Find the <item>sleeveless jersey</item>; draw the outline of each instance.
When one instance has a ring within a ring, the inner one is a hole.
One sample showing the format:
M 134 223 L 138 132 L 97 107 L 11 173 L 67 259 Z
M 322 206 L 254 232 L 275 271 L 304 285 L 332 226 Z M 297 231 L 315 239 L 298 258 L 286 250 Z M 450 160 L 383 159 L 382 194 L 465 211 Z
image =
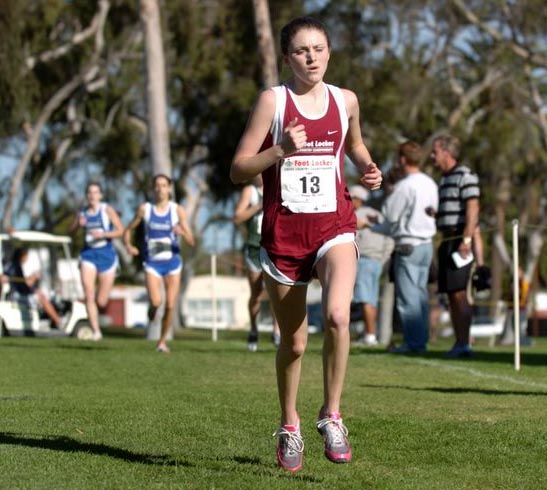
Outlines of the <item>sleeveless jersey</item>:
M 254 215 L 246 222 L 247 234 L 245 245 L 260 247 L 261 232 L 263 216 L 263 210 Z M 257 204 L 262 197 L 261 191 L 254 185 L 251 186 L 252 192 L 250 203 L 251 206 Z
M 162 215 L 157 212 L 154 205 L 150 203 L 145 203 L 145 214 L 144 218 L 145 230 L 145 249 L 144 253 L 146 261 L 160 261 L 172 259 L 174 255 L 179 254 L 180 250 L 178 238 L 173 231 L 173 228 L 179 221 L 177 213 L 177 203 L 170 201 L 167 211 Z
M 80 215 L 84 217 L 86 221 L 84 229 L 84 250 L 91 249 L 102 249 L 109 248 L 114 249 L 110 238 L 93 238 L 92 232 L 98 230 L 104 232 L 111 231 L 113 227 L 106 211 L 107 205 L 104 203 L 100 203 L 98 211 L 95 213 L 86 208 L 80 211 Z
M 316 116 L 308 116 L 301 111 L 291 90 L 286 86 L 273 87 L 276 97 L 276 109 L 272 127 L 263 144 L 260 151 L 279 143 L 282 138 L 284 128 L 296 117 L 305 127 L 307 138 L 306 146 L 294 154 L 285 157 L 263 172 L 264 192 L 264 212 L 261 245 L 269 252 L 277 255 L 303 257 L 318 250 L 322 244 L 342 233 L 355 232 L 356 222 L 352 202 L 344 179 L 344 145 L 349 123 L 343 95 L 338 87 L 325 84 L 326 102 L 324 112 Z

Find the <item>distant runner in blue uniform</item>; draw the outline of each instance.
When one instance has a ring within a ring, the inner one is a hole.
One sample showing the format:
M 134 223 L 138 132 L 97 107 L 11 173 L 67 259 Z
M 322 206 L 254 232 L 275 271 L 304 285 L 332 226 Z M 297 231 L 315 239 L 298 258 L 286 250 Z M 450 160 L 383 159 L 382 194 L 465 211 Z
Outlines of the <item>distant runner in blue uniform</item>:
M 159 174 L 153 178 L 155 202 L 151 203 L 147 202 L 140 205 L 136 214 L 124 232 L 124 242 L 128 252 L 135 257 L 141 253 L 131 242 L 131 233 L 140 223 L 144 222 L 145 233 L 144 242 L 144 267 L 146 274 L 146 286 L 150 301 L 150 307 L 148 313 L 148 321 L 152 322 L 162 301 L 161 290 L 163 281 L 166 293 L 166 301 L 161 326 L 161 333 L 156 348 L 158 352 L 168 353 L 167 338 L 172 325 L 173 315 L 180 287 L 182 263 L 178 236 L 182 236 L 190 246 L 194 246 L 194 238 L 184 208 L 180 205 L 171 200 L 171 179 L 165 175 Z
M 84 232 L 84 246 L 80 256 L 80 272 L 89 322 L 93 330 L 93 340 L 102 340 L 102 335 L 99 324 L 99 311 L 106 307 L 110 292 L 113 286 L 118 265 L 118 258 L 111 240 L 122 236 L 123 228 L 119 215 L 111 206 L 101 201 L 103 197 L 101 185 L 95 182 L 89 182 L 86 188 L 87 204 L 80 209 L 71 228 L 74 232 L 79 226 Z M 98 280 L 98 287 L 95 286 Z

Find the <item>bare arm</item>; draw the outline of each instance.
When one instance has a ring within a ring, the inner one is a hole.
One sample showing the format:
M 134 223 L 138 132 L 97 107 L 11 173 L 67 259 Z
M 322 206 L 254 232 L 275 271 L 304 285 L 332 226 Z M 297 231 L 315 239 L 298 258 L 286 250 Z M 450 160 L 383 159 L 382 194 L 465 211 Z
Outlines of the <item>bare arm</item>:
M 306 144 L 306 135 L 304 126 L 295 120 L 291 121 L 284 131 L 281 143 L 259 152 L 263 142 L 271 128 L 275 114 L 276 98 L 274 91 L 269 89 L 261 93 L 252 111 L 245 129 L 235 153 L 230 170 L 230 177 L 233 183 L 245 182 L 256 176 L 287 155 L 294 153 Z
M 179 219 L 179 223 L 174 228 L 175 233 L 183 237 L 188 244 L 193 247 L 195 246 L 195 242 L 193 234 L 188 221 L 187 214 L 184 208 L 180 204 L 177 207 L 177 215 Z
M 382 173 L 373 161 L 368 149 L 363 141 L 361 132 L 358 101 L 356 95 L 350 90 L 343 90 L 349 121 L 348 133 L 346 137 L 346 152 L 353 162 L 363 175 L 361 179 L 361 183 L 368 188 L 372 190 L 379 188 L 382 181 Z
M 252 186 L 245 186 L 242 191 L 234 212 L 233 222 L 238 225 L 247 221 L 262 210 L 262 200 L 251 206 L 252 190 Z
M 124 244 L 128 252 L 132 255 L 138 255 L 139 251 L 136 247 L 132 245 L 131 238 L 132 231 L 139 225 L 144 218 L 144 214 L 145 204 L 141 204 L 138 209 L 135 215 L 131 221 L 127 226 L 123 232 L 123 238 Z
M 463 234 L 464 238 L 468 237 L 473 238 L 478 224 L 479 210 L 479 200 L 475 198 L 466 200 L 466 221 L 464 230 Z M 472 250 L 472 243 L 465 243 L 463 240 L 458 249 L 461 255 L 465 258 Z
M 115 209 L 109 205 L 106 206 L 106 212 L 110 220 L 113 225 L 114 229 L 110 231 L 106 231 L 104 234 L 104 237 L 112 239 L 113 238 L 117 238 L 123 236 L 124 228 L 119 216 Z

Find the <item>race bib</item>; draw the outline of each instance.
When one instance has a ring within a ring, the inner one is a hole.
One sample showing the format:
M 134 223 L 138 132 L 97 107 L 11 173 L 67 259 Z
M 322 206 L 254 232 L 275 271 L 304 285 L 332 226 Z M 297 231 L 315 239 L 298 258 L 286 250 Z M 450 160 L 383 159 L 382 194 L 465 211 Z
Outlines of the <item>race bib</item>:
M 282 205 L 286 207 L 295 213 L 319 213 L 336 211 L 337 202 L 336 197 L 336 174 L 335 157 L 331 155 L 311 155 L 309 156 L 293 156 L 285 158 L 281 167 L 281 189 Z
M 87 230 L 86 235 L 86 242 L 90 248 L 99 248 L 103 247 L 107 245 L 107 240 L 102 237 L 94 238 L 92 232 L 93 231 L 104 231 L 100 228 L 93 228 L 95 229 L 91 229 Z
M 148 250 L 149 258 L 153 260 L 168 260 L 173 257 L 172 244 L 171 239 L 168 237 L 149 239 L 148 244 Z

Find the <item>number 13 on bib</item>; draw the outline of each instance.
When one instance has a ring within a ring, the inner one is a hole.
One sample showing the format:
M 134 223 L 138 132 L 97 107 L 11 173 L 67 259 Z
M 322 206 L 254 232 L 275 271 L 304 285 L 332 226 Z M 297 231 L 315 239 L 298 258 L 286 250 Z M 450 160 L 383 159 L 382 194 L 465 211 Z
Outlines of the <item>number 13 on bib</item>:
M 282 204 L 295 213 L 314 213 L 335 212 L 337 207 L 336 192 L 336 176 L 335 157 L 328 155 L 311 155 L 307 156 L 293 156 L 285 158 L 281 167 L 281 190 Z

